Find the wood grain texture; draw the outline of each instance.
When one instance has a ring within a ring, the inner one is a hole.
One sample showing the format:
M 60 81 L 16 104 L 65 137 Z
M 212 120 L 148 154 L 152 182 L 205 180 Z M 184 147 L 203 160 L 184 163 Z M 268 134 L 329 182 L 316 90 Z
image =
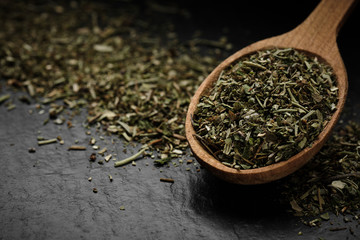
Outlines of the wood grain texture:
M 339 30 L 345 18 L 354 4 L 356 0 L 323 0 L 318 5 L 303 23 L 291 31 L 281 35 L 259 41 L 240 50 L 229 57 L 216 67 L 200 86 L 191 100 L 187 114 L 186 121 L 186 134 L 190 147 L 199 163 L 216 176 L 224 180 L 232 183 L 248 185 L 267 183 L 284 177 L 296 171 L 309 161 L 320 149 L 329 137 L 331 132 L 338 120 L 345 103 L 348 86 L 346 70 L 337 46 L 336 39 Z M 245 170 L 238 170 L 226 166 L 222 164 L 208 153 L 201 145 L 194 136 L 195 132 L 191 123 L 191 119 L 201 96 L 212 87 L 223 69 L 242 56 L 264 49 L 275 48 L 286 48 L 291 47 L 307 53 L 316 56 L 321 60 L 326 62 L 332 67 L 337 78 L 337 83 L 339 90 L 339 98 L 336 110 L 331 119 L 312 146 L 305 149 L 296 155 L 285 161 L 277 163 L 261 168 Z

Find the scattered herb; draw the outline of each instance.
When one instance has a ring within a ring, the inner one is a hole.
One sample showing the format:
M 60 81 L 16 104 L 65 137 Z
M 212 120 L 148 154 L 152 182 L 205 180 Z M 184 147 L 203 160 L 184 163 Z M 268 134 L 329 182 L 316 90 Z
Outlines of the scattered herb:
M 6 80 L 8 86 L 24 90 L 37 101 L 36 110 L 39 114 L 44 114 L 43 105 L 51 105 L 44 125 L 50 122 L 64 123 L 65 119 L 61 116 L 66 109 L 74 111 L 86 107 L 88 117 L 83 126 L 94 125 L 127 141 L 135 141 L 142 144 L 149 143 L 146 148 L 157 151 L 161 157 L 155 161 L 156 166 L 164 165 L 185 152 L 188 145 L 185 138 L 184 121 L 190 98 L 203 80 L 223 57 L 219 55 L 219 49 L 230 49 L 225 37 L 217 41 L 196 38 L 183 43 L 178 39 L 172 23 L 157 24 L 142 20 L 140 9 L 115 8 L 116 14 L 104 14 L 103 3 L 87 2 L 76 2 L 76 6 L 57 6 L 55 15 L 53 1 L 45 2 L 35 9 L 32 3 L 0 1 L 0 14 L 3 18 L 0 41 L 0 78 Z M 256 139 L 278 142 L 277 133 L 282 137 L 294 134 L 291 144 L 299 149 L 306 147 L 325 124 L 329 111 L 321 112 L 312 108 L 325 101 L 331 114 L 336 105 L 332 100 L 336 95 L 337 89 L 331 74 L 326 71 L 319 78 L 300 75 L 305 72 L 311 76 L 319 72 L 310 59 L 300 58 L 300 64 L 296 64 L 300 74 L 288 68 L 288 64 L 278 64 L 280 68 L 278 75 L 268 73 L 271 69 L 267 62 L 247 59 L 234 67 L 236 77 L 252 81 L 252 76 L 258 74 L 261 80 L 264 76 L 270 76 L 266 82 L 247 82 L 239 89 L 252 105 L 229 102 L 223 102 L 214 115 L 221 124 L 232 124 L 239 120 L 238 110 L 248 108 L 244 113 L 249 122 L 260 125 L 253 119 L 270 106 L 278 118 L 271 124 L 283 127 L 277 132 L 270 126 L 263 126 L 266 131 L 248 135 L 239 131 L 237 137 L 231 140 L 223 139 L 222 155 L 232 151 L 234 142 L 244 138 L 247 155 L 256 157 L 239 158 L 239 168 L 254 168 L 255 160 L 266 161 L 260 151 L 267 146 L 260 146 Z M 359 207 L 359 177 L 360 128 L 358 124 L 350 123 L 336 132 L 320 153 L 307 166 L 277 183 L 282 193 L 282 201 L 289 205 L 296 215 L 311 216 L 322 214 L 307 224 L 314 227 L 331 212 L 338 214 L 355 212 Z M 120 166 L 133 161 L 146 152 L 144 147 L 129 159 L 114 162 Z M 333 84 L 329 89 L 331 97 L 317 92 L 318 82 L 321 87 L 326 83 Z M 9 94 L 0 95 L 0 103 L 12 108 Z M 232 82 L 222 82 L 223 87 L 229 90 L 229 96 L 236 96 L 236 90 L 231 88 Z M 57 139 L 37 138 L 39 145 L 56 143 Z M 269 159 L 284 160 L 287 156 L 279 156 L 277 149 Z M 280 50 L 278 57 L 273 56 L 276 61 L 293 50 Z M 89 141 L 93 149 L 99 150 L 94 137 Z M 198 49 L 200 45 L 209 47 L 205 54 Z M 169 33 L 164 39 L 157 35 L 160 31 Z M 311 96 L 315 104 L 301 102 Z M 199 139 L 207 144 L 206 138 L 198 132 Z M 273 93 L 278 95 L 279 104 L 274 103 Z M 90 161 L 96 161 L 96 152 L 90 155 Z M 301 117 L 297 125 L 294 117 L 298 113 Z M 292 104 L 282 106 L 289 98 Z M 300 92 L 304 89 L 309 91 L 303 96 Z M 231 160 L 225 164 L 236 167 Z M 205 124 L 197 122 L 199 130 Z M 213 100 L 209 99 L 204 105 L 210 105 Z M 287 79 L 281 78 L 279 73 L 284 73 Z M 67 121 L 68 128 L 74 124 Z M 101 26 L 97 23 L 101 15 Z M 255 104 L 259 107 L 250 111 Z M 120 210 L 125 210 L 125 206 L 120 206 Z M 99 191 L 93 187 L 94 194 Z M 265 92 L 258 91 L 265 87 Z M 210 149 L 215 155 L 219 153 Z M 24 97 L 21 101 L 28 102 Z
M 29 148 L 28 151 L 30 153 L 35 153 L 36 151 L 36 149 L 34 148 Z
M 74 145 L 73 145 L 69 147 L 68 150 L 86 150 L 86 146 Z
M 164 158 L 158 159 L 154 161 L 155 165 L 157 166 L 161 166 L 165 165 L 165 164 L 170 162 L 172 158 L 170 157 L 166 157 Z
M 351 214 L 355 215 L 360 208 L 360 124 L 352 121 L 336 129 L 336 130 L 317 155 L 306 165 L 293 174 L 276 182 L 276 184 L 279 188 L 282 196 L 280 200 L 286 204 L 286 201 L 291 204 L 294 214 L 298 216 L 319 216 L 323 220 L 328 219 L 328 213 L 331 212 L 336 215 L 341 214 Z
M 89 142 L 90 143 L 88 144 L 95 145 L 96 141 L 96 139 L 92 137 L 91 138 Z
M 104 157 L 104 158 L 107 163 L 112 157 L 112 154 L 110 154 Z
M 325 213 L 324 213 L 320 215 L 321 219 L 322 219 L 326 221 L 330 219 L 329 213 L 327 212 Z
M 218 40 L 207 40 L 199 38 L 183 41 L 179 41 L 172 21 L 160 24 L 144 21 L 141 9 L 137 6 L 114 8 L 114 14 L 107 14 L 103 3 L 87 3 L 77 2 L 77 6 L 59 5 L 64 11 L 54 14 L 54 6 L 52 2 L 44 3 L 41 8 L 34 8 L 31 3 L 14 2 L 10 4 L 0 3 L 0 14 L 5 20 L 0 40 L 0 77 L 6 80 L 9 86 L 26 90 L 31 97 L 42 104 L 50 105 L 49 118 L 58 124 L 68 123 L 69 128 L 73 124 L 60 116 L 65 109 L 77 110 L 86 106 L 88 115 L 87 121 L 84 125 L 100 124 L 106 132 L 117 135 L 127 141 L 134 141 L 141 144 L 157 139 L 163 139 L 156 144 L 149 146 L 149 150 L 167 154 L 174 149 L 180 150 L 177 155 L 169 153 L 169 157 L 175 158 L 187 148 L 184 125 L 186 111 L 191 97 L 202 81 L 227 53 L 221 53 L 218 49 L 229 50 L 231 46 L 224 37 Z M 166 32 L 167 36 L 160 36 L 158 32 Z M 9 96 L 1 96 L 3 102 Z M 201 45 L 206 51 L 199 51 Z M 62 26 L 55 29 L 54 26 Z
M 107 148 L 105 147 L 99 151 L 98 150 L 98 154 L 103 155 L 107 150 Z
M 89 158 L 89 160 L 94 162 L 95 160 L 96 162 L 96 153 L 92 153 Z
M 174 179 L 170 178 L 160 178 L 160 181 L 163 182 L 174 183 Z
M 13 101 L 7 101 L 9 102 L 5 103 L 6 106 L 8 111 L 10 111 L 16 108 L 16 105 L 11 102 Z
M 43 121 L 43 125 L 46 125 L 50 120 L 51 119 L 47 118 Z
M 4 94 L 6 95 L 1 95 L 0 98 L 0 104 L 1 104 L 10 98 L 10 94 Z
M 147 147 L 143 147 L 142 149 L 135 154 L 125 159 L 114 162 L 114 166 L 117 167 L 128 164 L 129 163 L 134 161 L 138 158 L 148 149 Z
M 48 144 L 57 143 L 58 142 L 57 138 L 52 138 L 54 139 L 43 140 L 39 140 L 38 143 L 39 146 Z

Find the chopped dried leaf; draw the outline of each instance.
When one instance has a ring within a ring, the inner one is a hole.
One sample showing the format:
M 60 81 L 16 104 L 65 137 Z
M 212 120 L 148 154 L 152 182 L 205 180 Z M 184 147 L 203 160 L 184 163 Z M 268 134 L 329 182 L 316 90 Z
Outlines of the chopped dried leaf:
M 39 140 L 38 143 L 39 147 L 41 145 L 43 145 L 49 144 L 56 143 L 58 142 L 57 138 L 53 138 L 55 139 L 41 140 Z
M 208 40 L 199 38 L 187 40 L 185 44 L 179 41 L 173 23 L 156 24 L 144 20 L 141 8 L 133 4 L 130 8 L 125 3 L 123 7 L 111 9 L 115 14 L 106 14 L 104 6 L 107 3 L 93 2 L 89 3 L 79 2 L 76 8 L 58 4 L 64 14 L 54 14 L 53 2 L 45 2 L 41 8 L 35 8 L 30 4 L 19 2 L 8 4 L 0 3 L 0 15 L 6 17 L 7 23 L 1 28 L 2 34 L 0 40 L 0 77 L 8 82 L 10 86 L 24 89 L 30 96 L 43 104 L 50 104 L 49 117 L 57 124 L 64 124 L 65 119 L 59 117 L 60 112 L 68 108 L 75 111 L 86 106 L 88 115 L 86 124 L 100 124 L 106 131 L 125 139 L 130 142 L 134 141 L 141 144 L 157 139 L 163 139 L 149 148 L 160 153 L 168 153 L 170 148 L 178 149 L 175 155 L 189 147 L 185 137 L 185 117 L 190 98 L 204 79 L 227 53 L 224 49 L 229 50 L 230 46 L 225 37 L 218 40 Z M 0 104 L 9 101 L 9 95 L 0 95 Z M 94 20 L 94 16 L 101 16 L 101 26 Z M 158 34 L 160 32 L 169 33 L 165 37 Z M 72 123 L 67 121 L 68 127 L 72 127 Z M 62 26 L 54 30 L 53 26 Z M 200 47 L 207 51 L 199 51 Z M 43 124 L 49 123 L 48 118 Z M 46 113 L 43 108 L 40 113 Z
M 1 95 L 0 98 L 0 104 L 1 104 L 6 101 L 10 98 L 10 94 L 4 94 L 6 95 Z
M 259 168 L 279 162 L 287 160 L 314 142 L 333 114 L 337 100 L 336 78 L 331 67 L 315 58 L 293 49 L 278 49 L 274 48 L 256 52 L 238 59 L 225 69 L 221 73 L 210 92 L 200 97 L 193 119 L 196 136 L 209 153 L 225 165 L 239 169 Z
M 281 194 L 280 202 L 285 202 L 296 201 L 297 206 L 293 203 L 291 205 L 295 215 L 299 215 L 299 213 L 306 216 L 319 216 L 324 220 L 328 218 L 327 213 L 331 212 L 336 215 L 340 213 L 356 214 L 360 207 L 360 163 L 360 124 L 352 121 L 343 126 L 339 126 L 317 155 L 301 169 L 285 178 L 277 181 L 275 183 Z
M 74 145 L 73 145 L 69 147 L 68 150 L 86 150 L 86 146 Z

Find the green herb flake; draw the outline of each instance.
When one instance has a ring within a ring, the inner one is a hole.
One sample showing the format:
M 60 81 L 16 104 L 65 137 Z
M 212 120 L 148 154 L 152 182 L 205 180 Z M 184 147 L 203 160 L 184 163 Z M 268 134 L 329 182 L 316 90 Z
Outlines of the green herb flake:
M 201 97 L 193 118 L 193 126 L 196 132 L 196 137 L 208 152 L 226 166 L 241 169 L 247 169 L 263 167 L 281 161 L 285 161 L 313 143 L 331 117 L 336 108 L 337 98 L 336 80 L 331 67 L 318 61 L 313 57 L 291 48 L 289 49 L 269 49 L 256 52 L 238 59 L 223 71 L 208 94 Z

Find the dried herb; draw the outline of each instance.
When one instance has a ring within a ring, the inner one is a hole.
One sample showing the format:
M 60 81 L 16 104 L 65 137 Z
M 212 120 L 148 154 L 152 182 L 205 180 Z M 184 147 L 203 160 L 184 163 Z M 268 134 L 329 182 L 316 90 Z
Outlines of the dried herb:
M 163 182 L 174 183 L 174 179 L 170 178 L 160 178 L 160 181 Z
M 183 42 L 179 40 L 171 21 L 160 24 L 144 20 L 139 7 L 126 5 L 113 9 L 113 14 L 104 11 L 104 3 L 88 2 L 73 2 L 67 6 L 54 5 L 54 1 L 44 2 L 38 7 L 26 2 L 13 2 L 0 0 L 0 14 L 2 22 L 0 37 L 0 78 L 6 80 L 8 86 L 24 90 L 36 101 L 39 114 L 45 113 L 42 104 L 50 105 L 48 116 L 44 121 L 44 125 L 50 122 L 64 123 L 62 116 L 64 110 L 74 111 L 86 107 L 88 115 L 84 127 L 93 124 L 109 133 L 117 135 L 127 141 L 136 141 L 160 153 L 161 158 L 154 161 L 159 165 L 164 165 L 185 152 L 187 144 L 184 134 L 184 120 L 189 100 L 202 81 L 223 57 L 217 51 L 231 48 L 224 37 L 217 41 L 198 38 Z M 325 126 L 328 113 L 313 109 L 318 103 L 325 102 L 331 113 L 334 109 L 336 90 L 333 77 L 326 71 L 319 78 L 312 75 L 320 72 L 310 58 L 299 55 L 299 62 L 290 68 L 286 58 L 294 50 L 280 50 L 273 60 L 285 60 L 278 65 L 278 73 L 268 73 L 272 69 L 268 62 L 245 59 L 242 64 L 234 65 L 235 74 L 244 79 L 259 75 L 260 79 L 269 75 L 269 80 L 262 83 L 246 82 L 240 90 L 252 105 L 257 104 L 260 110 L 250 111 L 250 106 L 232 102 L 223 103 L 213 115 L 215 120 L 222 124 L 229 124 L 239 120 L 238 110 L 248 107 L 244 117 L 251 119 L 271 105 L 279 118 L 273 124 L 285 124 L 280 131 L 281 138 L 291 132 L 299 136 L 290 144 L 299 149 L 312 142 L 307 134 L 315 135 L 323 127 L 316 120 L 323 118 Z M 289 205 L 295 214 L 309 216 L 321 214 L 320 219 L 327 220 L 327 212 L 342 213 L 355 212 L 359 207 L 359 128 L 359 124 L 351 123 L 336 132 L 320 153 L 303 169 L 276 183 L 282 193 L 282 201 Z M 265 126 L 266 131 L 248 136 L 239 132 L 238 137 L 247 139 L 246 152 L 253 153 L 255 157 L 240 158 L 239 168 L 250 168 L 260 164 L 254 161 L 265 161 L 258 147 L 257 138 L 276 142 L 279 138 L 270 126 Z M 325 81 L 332 85 L 329 90 L 331 98 L 314 90 Z M 236 96 L 236 90 L 231 89 L 233 82 L 223 82 L 223 95 Z M 301 87 L 310 91 L 303 96 L 311 97 L 315 102 L 312 107 L 302 102 Z M 0 103 L 12 108 L 9 94 L 0 95 Z M 57 139 L 38 138 L 39 145 L 57 143 Z M 231 152 L 233 140 L 223 140 L 225 153 Z M 272 94 L 277 94 L 281 104 L 273 103 L 270 98 Z M 303 114 L 299 123 L 294 125 L 294 117 L 298 112 Z M 271 157 L 279 161 L 287 156 L 277 156 L 277 149 Z M 96 139 L 92 137 L 89 143 L 97 151 Z M 198 133 L 199 140 L 206 144 L 206 137 Z M 211 150 L 213 146 L 209 144 L 209 148 L 217 157 L 219 149 Z M 90 155 L 90 161 L 96 161 L 96 152 Z M 281 101 L 288 101 L 290 97 L 290 106 L 283 106 Z M 135 154 L 135 159 L 143 154 L 144 148 Z M 308 225 L 315 225 L 320 221 L 317 217 Z M 199 46 L 207 46 L 205 53 L 199 51 Z M 167 36 L 159 36 L 158 32 L 167 32 Z M 210 106 L 213 99 L 203 103 Z M 283 72 L 288 81 L 278 74 Z M 227 165 L 236 167 L 231 160 Z M 26 98 L 21 98 L 25 103 L 30 101 Z M 69 127 L 73 126 L 71 121 L 67 121 Z M 203 128 L 198 121 L 198 129 Z M 125 210 L 125 206 L 120 206 L 120 210 Z
M 318 154 L 305 166 L 293 174 L 277 182 L 276 185 L 280 187 L 283 202 L 289 202 L 296 201 L 299 209 L 292 208 L 295 215 L 302 216 L 316 216 L 320 214 L 321 219 L 328 219 L 327 212 L 331 212 L 337 215 L 347 213 L 356 214 L 360 207 L 360 124 L 352 121 L 336 130 Z
M 154 161 L 155 165 L 158 166 L 162 166 L 170 162 L 172 158 L 170 157 L 166 157 L 164 158 L 158 159 Z
M 104 157 L 104 158 L 107 163 L 112 157 L 112 154 L 110 154 Z
M 38 143 L 39 147 L 41 145 L 45 145 L 49 144 L 56 143 L 58 142 L 57 138 L 53 138 L 55 139 L 41 140 L 39 140 Z
M 36 149 L 34 148 L 29 148 L 28 151 L 30 153 L 35 153 L 36 151 Z
M 1 95 L 0 98 L 0 104 L 1 104 L 6 101 L 10 98 L 10 94 L 4 94 L 6 95 Z
M 98 154 L 103 155 L 104 155 L 105 152 L 107 152 L 107 147 L 105 147 L 99 151 Z
M 86 146 L 74 145 L 73 145 L 69 147 L 68 150 L 86 150 Z
M 149 147 L 143 147 L 143 148 L 133 155 L 125 159 L 114 162 L 114 166 L 117 167 L 122 166 L 134 161 L 140 157 L 148 148 Z
M 92 153 L 89 158 L 89 160 L 94 162 L 95 160 L 96 162 L 96 153 Z
M 294 49 L 271 49 L 260 51 L 237 60 L 221 73 L 212 90 L 207 95 L 202 96 L 196 110 L 193 120 L 198 139 L 213 156 L 227 166 L 242 169 L 258 168 L 288 159 L 308 146 L 316 139 L 327 123 L 336 108 L 337 98 L 337 90 L 335 77 L 330 66 L 321 62 L 315 57 L 306 55 Z
M 62 124 L 67 120 L 60 117 L 64 109 L 74 110 L 84 107 L 88 110 L 88 120 L 85 126 L 99 123 L 106 132 L 117 135 L 127 141 L 133 141 L 143 144 L 155 139 L 163 139 L 158 144 L 149 146 L 151 150 L 174 157 L 179 156 L 170 153 L 175 150 L 182 154 L 188 145 L 185 136 L 184 121 L 190 98 L 201 82 L 209 73 L 221 58 L 216 50 L 229 49 L 230 45 L 224 37 L 218 41 L 214 40 L 197 39 L 186 41 L 179 41 L 171 21 L 157 25 L 152 21 L 143 20 L 144 15 L 139 6 L 126 4 L 118 8 L 112 8 L 113 14 L 106 12 L 105 4 L 96 2 L 54 6 L 52 2 L 42 3 L 41 8 L 34 8 L 32 4 L 17 2 L 7 4 L 0 3 L 0 14 L 4 20 L 0 42 L 0 77 L 7 80 L 9 85 L 27 91 L 30 96 L 42 104 L 51 104 L 49 117 L 54 123 Z M 207 48 L 206 52 L 200 53 L 199 46 Z M 63 11 L 53 13 L 60 6 Z M 145 17 L 152 19 L 150 12 Z M 160 36 L 159 32 L 168 33 Z

